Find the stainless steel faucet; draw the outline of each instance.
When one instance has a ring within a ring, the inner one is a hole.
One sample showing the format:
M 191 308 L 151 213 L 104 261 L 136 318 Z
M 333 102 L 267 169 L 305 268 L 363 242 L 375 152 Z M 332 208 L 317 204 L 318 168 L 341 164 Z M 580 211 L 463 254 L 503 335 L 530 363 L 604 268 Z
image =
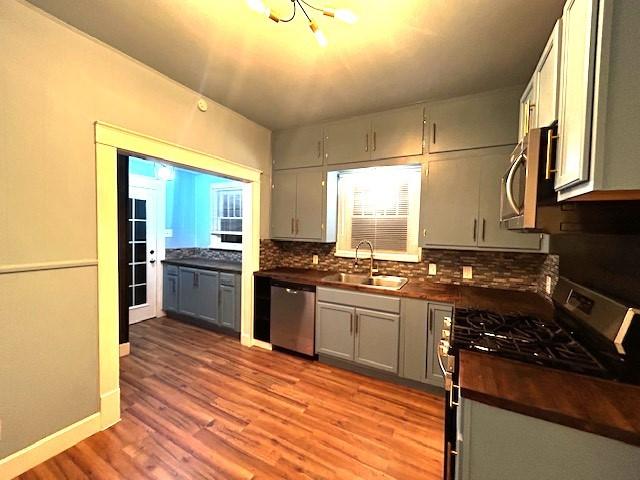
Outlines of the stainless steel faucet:
M 374 269 L 374 248 L 371 242 L 367 240 L 361 240 L 358 244 L 355 251 L 355 256 L 354 267 L 357 267 L 359 263 L 358 255 L 358 251 L 361 245 L 364 243 L 368 245 L 370 250 L 370 260 L 369 273 L 369 277 L 373 277 Z

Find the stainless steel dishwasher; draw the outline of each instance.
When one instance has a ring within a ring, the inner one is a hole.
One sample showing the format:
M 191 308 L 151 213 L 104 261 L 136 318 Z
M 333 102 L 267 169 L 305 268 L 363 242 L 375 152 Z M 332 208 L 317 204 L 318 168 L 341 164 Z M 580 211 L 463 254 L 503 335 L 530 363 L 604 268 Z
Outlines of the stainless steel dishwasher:
M 315 286 L 302 285 L 273 281 L 271 285 L 270 330 L 271 344 L 307 355 L 314 355 L 315 321 Z

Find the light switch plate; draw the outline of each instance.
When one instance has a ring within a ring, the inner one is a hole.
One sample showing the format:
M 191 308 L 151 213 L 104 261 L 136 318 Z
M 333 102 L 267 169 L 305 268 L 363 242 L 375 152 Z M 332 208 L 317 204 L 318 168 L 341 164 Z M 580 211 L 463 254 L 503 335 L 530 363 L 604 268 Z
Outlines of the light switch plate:
M 472 279 L 473 275 L 472 266 L 463 266 L 463 279 Z
M 312 264 L 314 265 L 318 265 L 319 261 L 318 255 L 313 255 L 312 260 Z
M 428 268 L 428 275 L 436 275 L 437 273 L 437 265 L 434 263 L 429 263 Z
M 552 287 L 551 278 L 548 274 L 546 277 L 545 290 L 548 295 L 551 295 L 551 289 Z

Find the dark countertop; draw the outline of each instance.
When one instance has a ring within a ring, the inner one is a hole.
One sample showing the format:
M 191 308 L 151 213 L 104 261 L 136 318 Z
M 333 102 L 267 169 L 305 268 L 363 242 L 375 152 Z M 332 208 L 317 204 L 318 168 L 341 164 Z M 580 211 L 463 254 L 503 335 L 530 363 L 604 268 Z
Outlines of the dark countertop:
M 487 354 L 462 350 L 460 354 L 460 385 L 463 396 L 487 404 L 640 446 L 640 387 L 600 379 L 505 359 Z M 338 284 L 321 280 L 331 273 L 304 269 L 278 268 L 271 270 L 257 271 L 254 275 L 289 282 L 362 291 L 369 293 L 414 298 L 453 304 L 459 308 L 474 308 L 490 310 L 499 313 L 522 313 L 548 318 L 553 316 L 553 305 L 535 293 L 434 283 L 428 280 L 411 279 L 408 284 L 398 291 L 373 289 L 369 287 Z
M 462 350 L 460 354 L 460 384 L 462 396 L 490 405 L 607 437 L 635 445 L 640 446 L 640 386 L 629 385 L 549 368 L 541 367 L 498 357 L 483 353 Z
M 188 258 L 174 259 L 168 259 L 162 260 L 162 263 L 172 265 L 182 266 L 196 268 L 234 273 L 241 273 L 242 269 L 240 262 L 234 262 L 211 260 L 198 257 L 186 257 Z
M 553 314 L 552 305 L 536 293 L 436 283 L 429 280 L 415 279 L 410 279 L 408 283 L 399 290 L 378 289 L 360 285 L 350 285 L 324 281 L 322 278 L 336 272 L 307 269 L 285 268 L 277 268 L 269 270 L 262 270 L 254 273 L 255 276 L 267 277 L 278 280 L 302 284 L 354 290 L 375 294 L 387 295 L 428 300 L 433 302 L 450 303 L 460 308 L 474 308 L 490 310 L 499 313 L 519 313 L 536 315 L 546 317 Z

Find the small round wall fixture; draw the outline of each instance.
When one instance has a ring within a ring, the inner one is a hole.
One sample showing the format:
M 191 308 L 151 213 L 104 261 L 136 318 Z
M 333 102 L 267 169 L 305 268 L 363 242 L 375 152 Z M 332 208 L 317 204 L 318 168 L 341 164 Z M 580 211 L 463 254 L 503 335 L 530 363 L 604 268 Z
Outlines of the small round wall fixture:
M 292 10 L 290 16 L 286 18 L 281 17 L 268 7 L 265 4 L 263 0 L 246 0 L 249 7 L 258 13 L 263 15 L 277 23 L 282 22 L 284 23 L 292 21 L 296 16 L 298 9 L 303 13 L 309 23 L 309 27 L 320 46 L 326 47 L 328 43 L 324 34 L 320 29 L 316 21 L 312 19 L 308 12 L 319 14 L 351 24 L 355 23 L 358 18 L 353 12 L 347 9 L 337 8 L 322 8 L 314 5 L 304 0 L 290 0 L 292 5 Z
M 202 112 L 206 112 L 208 108 L 208 106 L 207 101 L 201 98 L 201 99 L 198 100 L 197 105 L 198 109 Z

